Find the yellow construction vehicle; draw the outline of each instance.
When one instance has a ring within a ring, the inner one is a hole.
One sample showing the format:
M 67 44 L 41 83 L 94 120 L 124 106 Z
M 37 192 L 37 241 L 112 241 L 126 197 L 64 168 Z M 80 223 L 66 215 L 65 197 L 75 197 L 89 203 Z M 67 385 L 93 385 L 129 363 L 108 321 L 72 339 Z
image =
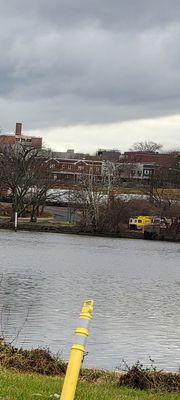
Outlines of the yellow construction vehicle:
M 152 216 L 136 216 L 134 217 L 129 219 L 129 229 L 132 230 L 143 230 L 144 226 L 151 225 L 149 224 L 153 223 L 154 217 Z

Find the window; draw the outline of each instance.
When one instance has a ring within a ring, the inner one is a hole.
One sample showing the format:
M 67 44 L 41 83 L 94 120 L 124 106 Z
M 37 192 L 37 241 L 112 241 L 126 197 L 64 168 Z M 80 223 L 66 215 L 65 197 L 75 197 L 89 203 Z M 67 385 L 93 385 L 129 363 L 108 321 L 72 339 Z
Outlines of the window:
M 144 170 L 144 175 L 149 175 L 149 170 Z

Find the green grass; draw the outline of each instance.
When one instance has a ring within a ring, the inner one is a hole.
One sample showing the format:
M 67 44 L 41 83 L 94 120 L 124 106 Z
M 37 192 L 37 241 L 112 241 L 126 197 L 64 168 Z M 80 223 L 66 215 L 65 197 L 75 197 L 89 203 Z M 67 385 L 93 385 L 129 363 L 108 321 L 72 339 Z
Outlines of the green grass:
M 16 400 L 45 399 L 55 399 L 62 389 L 62 379 L 57 377 L 45 377 L 38 375 L 26 375 L 10 371 L 0 370 L 0 400 Z M 148 399 L 151 400 L 173 400 L 180 399 L 180 394 L 172 393 L 164 393 L 149 391 L 141 391 L 125 388 L 118 388 L 115 383 L 89 383 L 79 382 L 75 400 L 131 400 L 129 399 L 137 400 L 139 399 L 144 400 Z

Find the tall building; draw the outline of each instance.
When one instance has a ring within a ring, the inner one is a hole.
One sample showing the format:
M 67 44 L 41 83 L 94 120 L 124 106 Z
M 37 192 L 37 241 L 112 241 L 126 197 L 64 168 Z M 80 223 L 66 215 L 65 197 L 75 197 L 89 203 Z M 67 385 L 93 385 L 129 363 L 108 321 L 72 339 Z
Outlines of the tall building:
M 35 147 L 38 148 L 42 148 L 42 138 L 40 137 L 36 137 L 22 134 L 22 123 L 17 122 L 16 125 L 15 130 L 15 134 L 0 134 L 0 145 L 12 145 L 18 142 L 19 143 L 29 146 Z

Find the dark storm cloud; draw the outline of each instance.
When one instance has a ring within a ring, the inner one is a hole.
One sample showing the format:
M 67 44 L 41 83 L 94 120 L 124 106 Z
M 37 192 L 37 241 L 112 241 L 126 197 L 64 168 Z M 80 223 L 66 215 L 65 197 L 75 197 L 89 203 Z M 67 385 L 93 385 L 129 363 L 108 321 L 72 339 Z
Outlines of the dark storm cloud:
M 179 0 L 151 0 L 151 2 L 148 0 L 92 0 L 54 0 L 50 2 L 49 0 L 39 0 L 30 2 L 21 0 L 8 1 L 1 2 L 5 4 L 5 10 L 6 14 L 12 13 L 13 9 L 13 14 L 25 16 L 25 18 L 34 18 L 52 24 L 56 23 L 66 27 L 70 25 L 73 26 L 82 25 L 86 23 L 95 24 L 108 28 L 129 29 L 147 28 L 172 23 L 179 21 L 180 5 Z
M 149 2 L 145 0 L 95 0 L 51 0 L 35 0 L 31 2 L 18 0 L 0 0 L 0 50 L 1 54 L 0 71 L 0 124 L 9 127 L 18 119 L 25 120 L 29 128 L 40 127 L 62 124 L 93 123 L 103 123 L 179 113 L 180 105 L 180 0 L 158 0 Z

